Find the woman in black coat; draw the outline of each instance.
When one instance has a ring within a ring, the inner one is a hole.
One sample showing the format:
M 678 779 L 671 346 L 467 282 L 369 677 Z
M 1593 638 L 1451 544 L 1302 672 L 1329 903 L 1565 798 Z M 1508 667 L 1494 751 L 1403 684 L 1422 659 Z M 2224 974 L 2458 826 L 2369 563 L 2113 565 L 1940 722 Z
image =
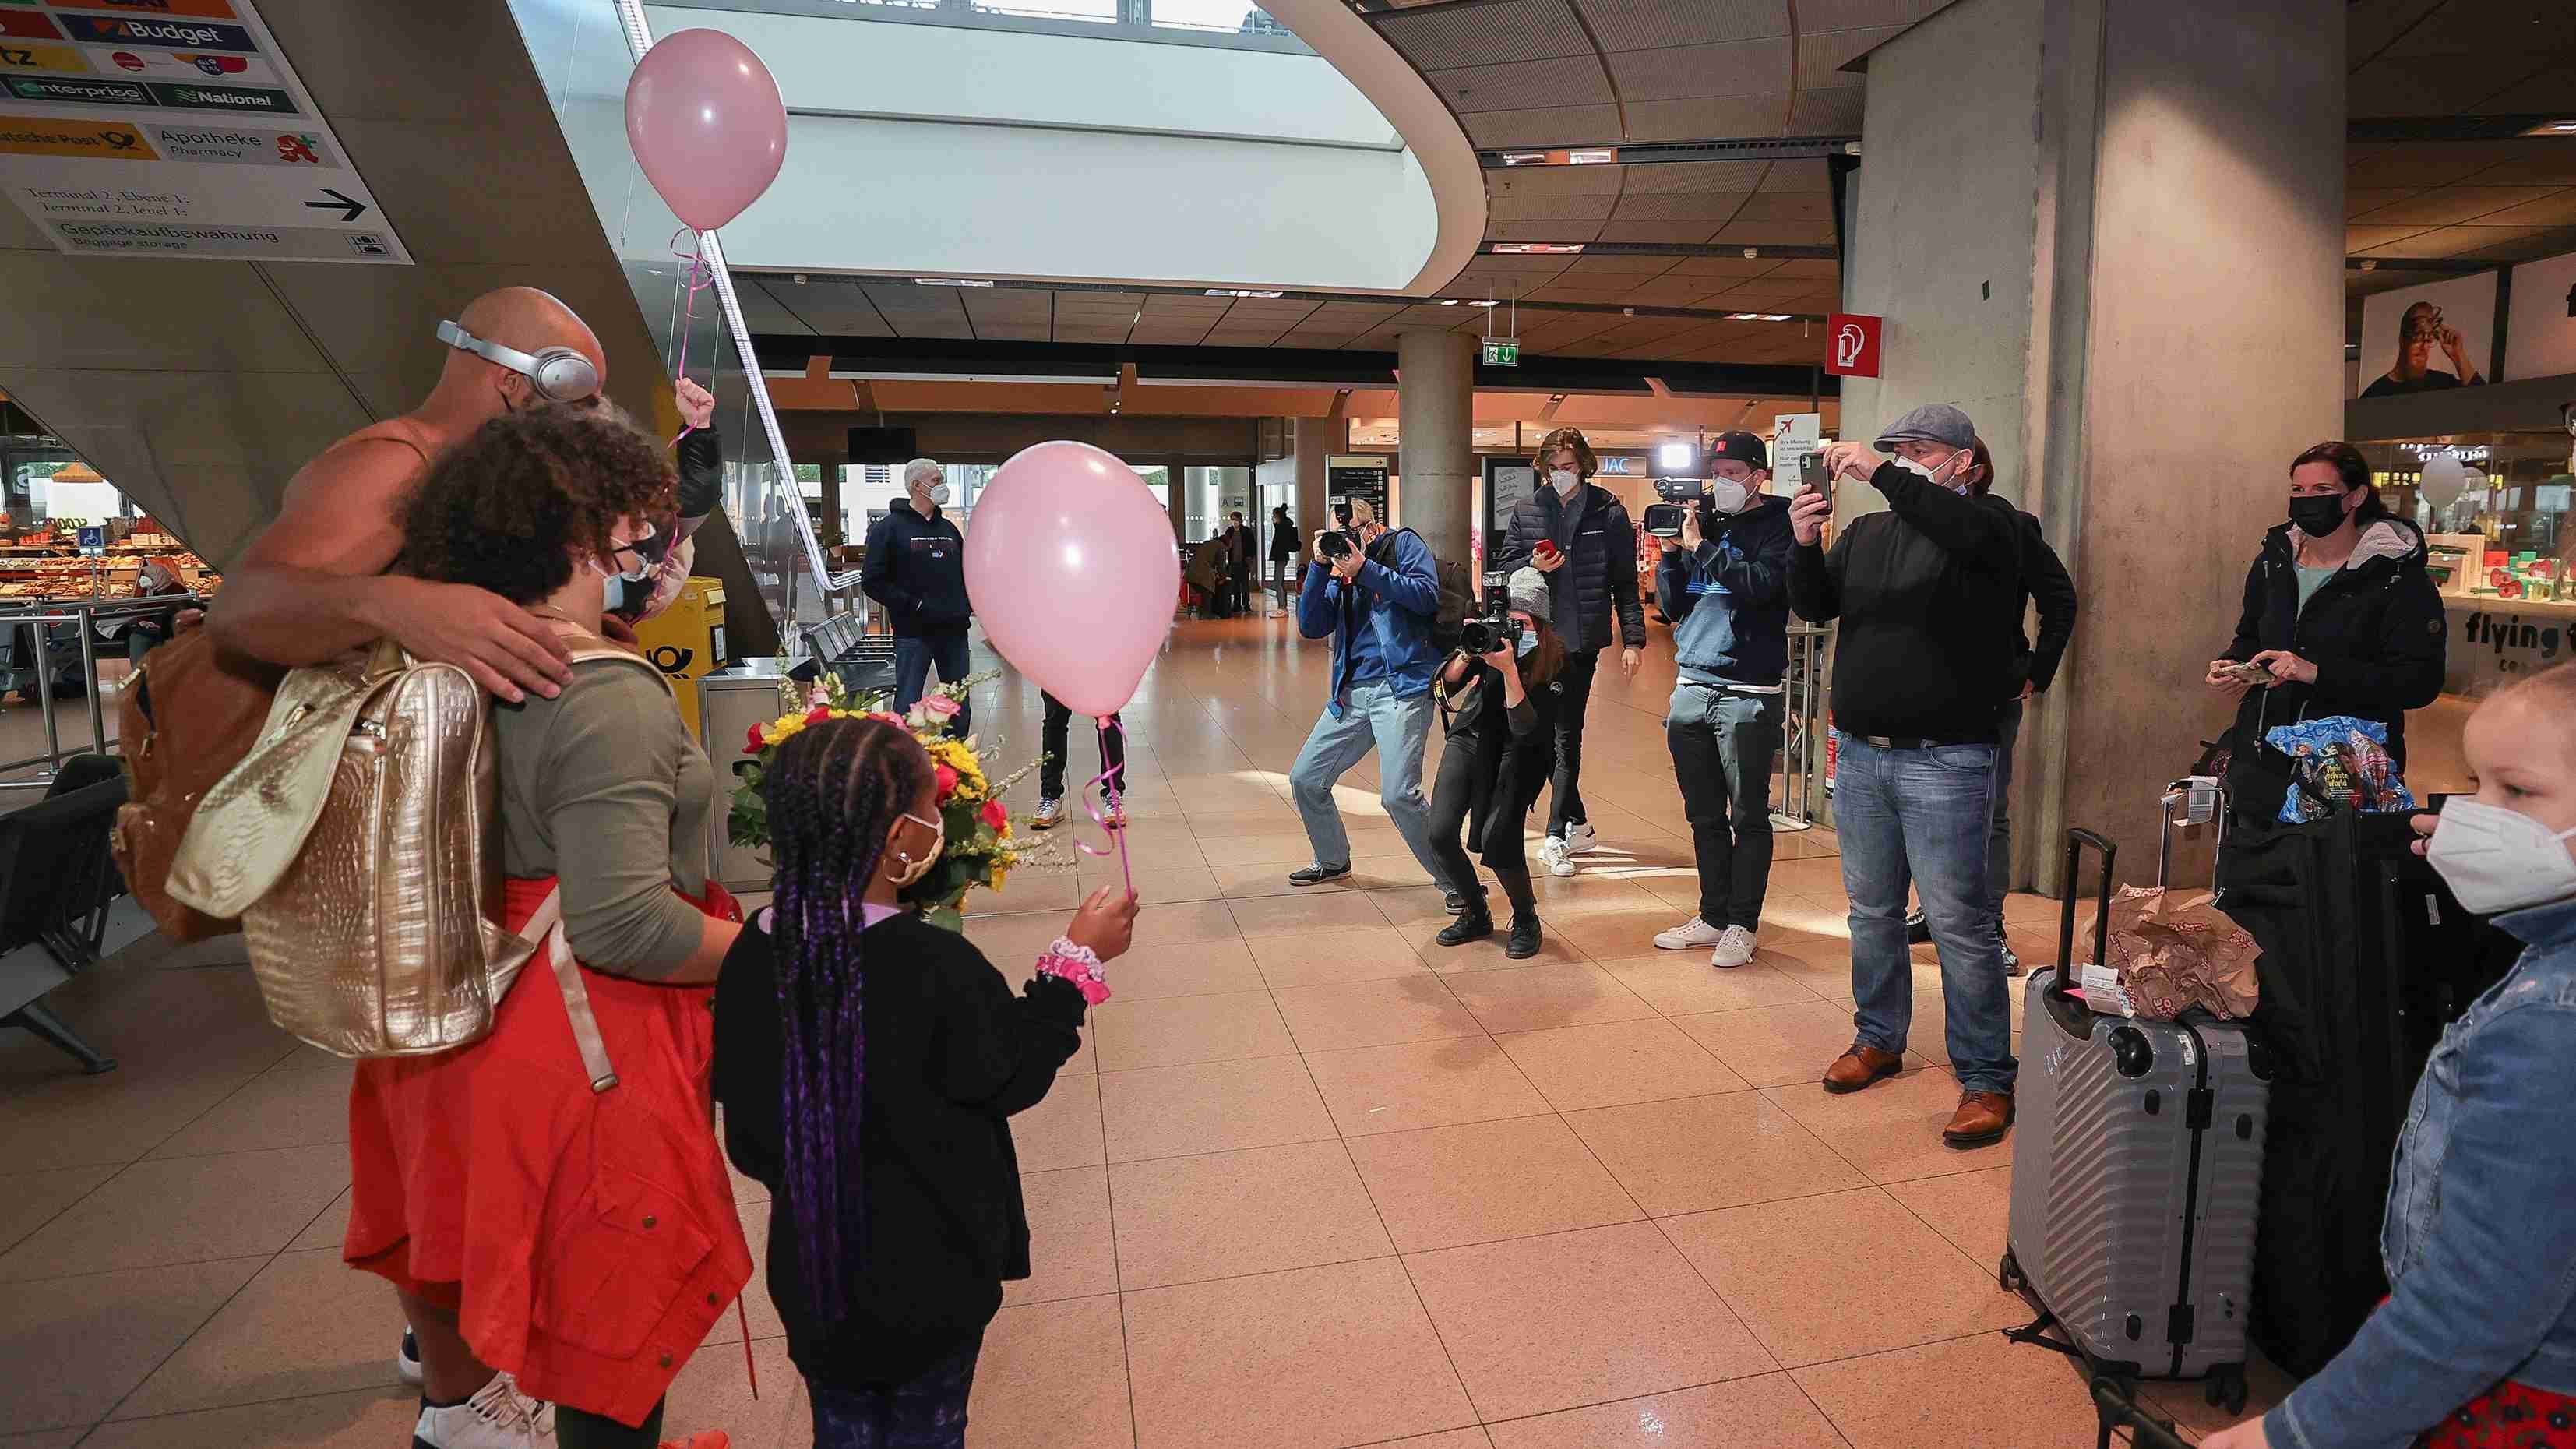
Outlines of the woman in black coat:
M 2240 701 L 2234 742 L 2238 755 L 2247 756 L 2268 729 L 2303 719 L 2344 715 L 2383 723 L 2391 759 L 2402 770 L 2405 760 L 2404 713 L 2431 704 L 2443 687 L 2447 634 L 2441 598 L 2427 570 L 2422 531 L 2388 511 L 2375 493 L 2366 459 L 2348 443 L 2328 441 L 2302 452 L 2290 467 L 2289 519 L 2269 531 L 2247 577 L 2240 620 L 2228 651 L 2209 665 L 2208 686 Z M 2239 665 L 2260 666 L 2260 684 L 2240 676 Z
M 1526 567 L 1513 574 L 1508 584 L 1509 617 L 1519 632 L 1482 657 L 1456 650 L 1441 670 L 1436 685 L 1446 722 L 1444 751 L 1430 802 L 1428 833 L 1444 874 L 1463 903 L 1457 919 L 1437 936 L 1439 944 L 1452 947 L 1491 935 L 1495 924 L 1469 855 L 1471 848 L 1501 885 L 1515 912 L 1505 956 L 1521 960 L 1537 954 L 1542 934 L 1523 840 L 1528 811 L 1552 775 L 1566 651 L 1549 625 L 1551 599 L 1545 575 Z

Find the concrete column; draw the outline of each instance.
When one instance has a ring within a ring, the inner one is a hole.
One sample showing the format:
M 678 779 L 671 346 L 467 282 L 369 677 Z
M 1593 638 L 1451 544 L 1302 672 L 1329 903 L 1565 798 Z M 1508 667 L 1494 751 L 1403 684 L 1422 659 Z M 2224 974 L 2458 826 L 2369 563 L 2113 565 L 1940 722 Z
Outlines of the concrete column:
M 1871 55 L 1846 307 L 1887 317 L 1882 380 L 1845 383 L 1843 434 L 1860 439 L 1922 401 L 1955 401 L 1973 417 L 1997 458 L 1997 488 L 2035 515 L 2077 582 L 2082 613 L 2058 682 L 2025 718 L 2016 784 L 2014 883 L 2056 890 L 2063 828 L 2086 824 L 2120 841 L 2126 878 L 2151 878 L 2160 789 L 2232 715 L 2199 679 L 2232 630 L 2245 571 L 2263 530 L 2281 519 L 2289 458 L 2340 427 L 2345 76 L 2341 8 L 2328 0 L 1961 0 Z M 1874 489 L 1840 489 L 1846 509 L 1880 506 Z
M 1327 419 L 1299 417 L 1292 420 L 1290 464 L 1293 468 L 1292 513 L 1300 531 L 1307 539 L 1330 523 L 1328 458 L 1331 452 L 1332 425 Z
M 1472 449 L 1473 381 L 1478 342 L 1472 337 L 1450 332 L 1407 332 L 1398 335 L 1400 451 L 1397 472 L 1400 479 L 1402 523 L 1421 535 L 1437 557 L 1464 564 L 1471 560 L 1473 454 Z

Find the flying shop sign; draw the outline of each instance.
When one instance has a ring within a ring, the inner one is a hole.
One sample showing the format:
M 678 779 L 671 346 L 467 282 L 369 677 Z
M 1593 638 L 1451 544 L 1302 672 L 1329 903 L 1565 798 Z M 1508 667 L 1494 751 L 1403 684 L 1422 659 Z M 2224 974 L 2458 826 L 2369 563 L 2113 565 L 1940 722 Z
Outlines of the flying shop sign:
M 0 0 L 0 189 L 67 254 L 404 265 L 412 258 L 248 0 L 6 0 Z

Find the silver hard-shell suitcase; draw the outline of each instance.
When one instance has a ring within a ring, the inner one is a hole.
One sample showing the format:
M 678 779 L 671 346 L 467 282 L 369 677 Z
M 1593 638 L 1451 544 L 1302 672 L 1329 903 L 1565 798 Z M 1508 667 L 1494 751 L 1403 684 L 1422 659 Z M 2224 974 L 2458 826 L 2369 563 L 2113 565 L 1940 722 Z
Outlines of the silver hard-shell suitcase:
M 2076 1352 L 2098 1371 L 2122 1380 L 2208 1378 L 2210 1401 L 2242 1408 L 2250 1285 L 2269 1077 L 2241 1025 L 2189 1012 L 2181 1021 L 2156 1022 L 2096 1012 L 2068 981 L 2074 970 L 2074 883 L 2086 843 L 2102 852 L 2102 878 L 2093 954 L 2104 959 L 2114 848 L 2102 836 L 2070 830 L 2059 967 L 2034 972 L 2026 987 L 2007 1249 L 1999 1273 L 2007 1290 L 2026 1290 L 2043 1312 L 2014 1338 Z M 2071 1344 L 2047 1336 L 2051 1325 L 2065 1332 Z

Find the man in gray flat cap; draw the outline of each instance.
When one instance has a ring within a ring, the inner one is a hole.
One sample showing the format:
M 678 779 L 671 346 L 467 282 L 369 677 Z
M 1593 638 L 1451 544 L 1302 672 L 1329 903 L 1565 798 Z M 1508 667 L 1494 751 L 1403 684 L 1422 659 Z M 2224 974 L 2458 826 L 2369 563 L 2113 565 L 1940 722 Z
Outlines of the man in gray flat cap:
M 2011 694 L 2021 607 L 2019 523 L 2008 500 L 1976 490 L 1975 426 L 1955 405 L 1919 406 L 1877 436 L 1876 449 L 1850 440 L 1826 448 L 1831 477 L 1877 488 L 1889 508 L 1849 520 L 1828 555 L 1820 538 L 1834 507 L 1830 493 L 1802 492 L 1793 504 L 1789 597 L 1795 611 L 1812 622 L 1840 621 L 1833 663 L 1833 705 L 1838 730 L 1835 817 L 1849 907 L 1856 1038 L 1823 1075 L 1827 1092 L 1855 1092 L 1899 1071 L 1912 1015 L 1912 980 L 1905 922 L 1909 879 L 1919 893 L 1941 958 L 1948 1052 L 1964 1092 L 1943 1140 L 1963 1149 L 1999 1141 L 2011 1126 L 2016 1065 L 2010 1038 L 2010 1005 L 1997 942 L 1986 912 L 1986 849 L 1998 757 L 1997 702 Z

